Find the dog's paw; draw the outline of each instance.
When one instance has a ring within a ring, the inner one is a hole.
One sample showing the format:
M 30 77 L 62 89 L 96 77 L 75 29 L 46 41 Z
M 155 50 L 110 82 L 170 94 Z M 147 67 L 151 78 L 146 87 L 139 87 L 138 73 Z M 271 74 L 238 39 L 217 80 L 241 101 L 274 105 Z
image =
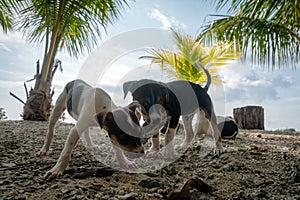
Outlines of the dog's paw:
M 174 160 L 175 156 L 175 152 L 174 151 L 165 149 L 164 154 L 164 159 L 168 160 L 166 161 L 170 161 Z
M 43 147 L 43 148 L 35 154 L 38 156 L 44 156 L 50 154 L 52 151 L 51 147 L 50 149 L 48 148 Z
M 157 158 L 158 156 L 159 151 L 155 150 L 148 150 L 147 152 L 146 150 L 145 157 L 148 158 Z
M 98 145 L 92 144 L 94 145 L 88 145 L 87 148 L 88 150 L 94 153 L 96 153 L 102 150 L 100 148 Z
M 185 151 L 190 147 L 190 143 L 184 142 L 179 145 L 176 145 L 175 148 L 175 150 L 180 151 Z
M 130 160 L 127 164 L 127 169 L 137 169 L 138 167 L 135 162 L 132 162 Z
M 135 162 L 131 161 L 130 161 L 126 159 L 127 160 L 125 160 L 121 163 L 120 164 L 121 167 L 127 169 L 137 169 L 138 168 Z
M 61 167 L 56 167 L 56 166 L 54 167 L 50 170 L 45 173 L 44 177 L 45 179 L 50 178 L 57 178 L 61 176 L 62 176 L 62 175 L 64 172 L 66 170 Z
M 221 146 L 217 146 L 216 148 L 215 146 L 214 152 L 212 153 L 214 153 L 213 157 L 219 157 L 224 151 L 223 147 Z

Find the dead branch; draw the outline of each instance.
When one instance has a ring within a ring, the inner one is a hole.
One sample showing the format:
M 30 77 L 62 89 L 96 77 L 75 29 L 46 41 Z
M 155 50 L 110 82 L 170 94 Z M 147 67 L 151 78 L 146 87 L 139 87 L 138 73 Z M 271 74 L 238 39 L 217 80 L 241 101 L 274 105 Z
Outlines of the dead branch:
M 24 81 L 24 85 L 26 96 L 27 100 L 29 97 L 28 90 L 25 82 Z
M 25 102 L 18 97 L 14 94 L 11 92 L 9 94 L 18 100 L 25 105 Z

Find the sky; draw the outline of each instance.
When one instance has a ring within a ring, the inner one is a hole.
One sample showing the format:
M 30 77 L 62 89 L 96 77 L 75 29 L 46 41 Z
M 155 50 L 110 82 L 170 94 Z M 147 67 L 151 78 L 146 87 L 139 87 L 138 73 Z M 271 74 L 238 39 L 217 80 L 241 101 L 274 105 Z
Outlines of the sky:
M 265 115 L 265 129 L 270 130 L 293 128 L 300 131 L 300 126 L 298 114 L 300 110 L 300 71 L 299 66 L 295 69 L 289 66 L 284 66 L 279 70 L 268 70 L 258 66 L 253 66 L 250 61 L 243 62 L 235 61 L 220 70 L 219 75 L 223 82 L 221 86 L 212 86 L 209 90 L 216 108 L 217 115 L 227 115 L 232 116 L 233 108 L 251 105 L 263 106 Z M 78 59 L 72 58 L 64 51 L 60 52 L 57 57 L 62 61 L 63 72 L 57 71 L 53 80 L 53 85 L 55 89 L 54 102 L 66 83 L 80 76 L 87 65 L 91 64 L 91 60 L 97 58 L 102 61 L 108 52 L 103 50 L 104 45 L 117 41 L 118 37 L 139 30 L 156 29 L 168 30 L 172 27 L 180 30 L 190 35 L 195 36 L 203 24 L 210 19 L 209 14 L 217 14 L 215 7 L 211 1 L 190 0 L 186 1 L 178 0 L 138 0 L 130 3 L 128 8 L 122 9 L 120 18 L 104 32 L 97 48 L 92 52 L 79 57 Z M 10 32 L 6 35 L 0 31 L 0 105 L 4 110 L 10 120 L 21 119 L 23 105 L 8 94 L 12 92 L 25 101 L 24 81 L 32 79 L 35 72 L 36 61 L 42 58 L 43 49 L 41 44 L 29 44 L 19 32 Z M 130 101 L 129 97 L 123 100 L 120 86 L 125 80 L 132 79 L 150 78 L 164 81 L 168 81 L 166 74 L 154 66 L 149 66 L 148 62 L 137 59 L 139 55 L 145 55 L 144 51 L 130 47 L 131 51 L 115 58 L 104 70 L 97 62 L 97 70 L 103 71 L 99 85 L 113 96 L 118 105 L 125 105 Z M 151 42 L 151 36 L 147 35 L 135 38 Z M 162 38 L 154 38 L 155 41 L 162 44 L 166 41 Z M 25 82 L 29 89 L 35 82 Z M 92 72 L 92 68 L 87 68 Z

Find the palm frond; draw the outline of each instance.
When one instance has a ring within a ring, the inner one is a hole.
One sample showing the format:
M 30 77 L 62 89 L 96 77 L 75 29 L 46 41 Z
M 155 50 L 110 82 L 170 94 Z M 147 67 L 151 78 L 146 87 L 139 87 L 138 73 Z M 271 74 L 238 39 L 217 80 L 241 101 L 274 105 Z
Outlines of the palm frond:
M 125 7 L 123 6 L 128 4 L 125 0 L 89 0 L 85 1 L 71 0 L 55 0 L 57 1 L 49 0 L 42 1 L 36 0 L 32 0 L 30 5 L 21 10 L 18 23 L 18 29 L 22 31 L 29 42 L 37 43 L 38 44 L 43 42 L 47 36 L 47 30 L 49 27 L 52 34 L 56 23 L 59 23 L 58 27 L 57 50 L 61 50 L 65 48 L 70 55 L 76 57 L 86 52 L 90 52 L 96 45 L 103 32 L 111 24 L 117 19 L 120 13 L 120 9 Z M 63 11 L 61 16 L 58 11 Z
M 220 80 L 217 74 L 219 67 L 226 65 L 231 61 L 240 57 L 239 51 L 234 51 L 234 46 L 232 42 L 220 42 L 210 47 L 205 47 L 197 38 L 187 35 L 178 32 L 172 29 L 176 44 L 176 50 L 164 49 L 151 49 L 146 52 L 150 55 L 139 57 L 142 58 L 150 59 L 152 64 L 156 64 L 160 66 L 162 70 L 165 70 L 169 76 L 178 79 L 182 79 L 190 81 L 199 84 L 205 82 L 207 78 L 203 69 L 197 67 L 196 62 L 200 61 L 204 65 L 211 66 L 208 70 L 211 75 L 212 73 L 212 82 L 215 84 L 219 84 Z
M 297 8 L 297 5 L 291 5 L 293 1 L 282 1 L 272 0 L 268 1 L 260 0 L 255 1 L 243 0 L 236 1 L 231 1 L 231 3 L 227 13 L 233 13 L 236 15 L 215 15 L 213 16 L 219 18 L 207 24 L 204 28 L 198 39 L 202 39 L 203 42 L 208 45 L 216 41 L 234 41 L 240 45 L 239 48 L 245 57 L 250 54 L 251 59 L 255 65 L 256 64 L 266 67 L 279 68 L 283 65 L 290 65 L 295 66 L 299 62 L 300 52 L 300 13 Z M 219 0 L 218 3 L 219 8 L 230 2 L 227 0 Z

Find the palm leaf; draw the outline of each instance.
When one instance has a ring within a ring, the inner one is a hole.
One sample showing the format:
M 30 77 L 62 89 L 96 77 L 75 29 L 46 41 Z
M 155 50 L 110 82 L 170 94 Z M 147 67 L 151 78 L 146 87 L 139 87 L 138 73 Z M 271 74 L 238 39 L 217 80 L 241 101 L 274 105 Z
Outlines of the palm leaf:
M 214 17 L 220 18 L 210 22 L 204 26 L 203 30 L 198 39 L 202 39 L 208 46 L 211 41 L 235 41 L 240 45 L 239 49 L 245 57 L 250 54 L 251 59 L 255 65 L 256 64 L 266 67 L 279 68 L 283 65 L 290 65 L 295 66 L 299 62 L 300 52 L 300 8 L 298 4 L 293 4 L 294 1 L 282 1 L 272 0 L 268 1 L 260 0 L 255 1 L 243 0 L 231 1 L 230 7 L 228 10 L 228 15 L 214 15 Z M 220 8 L 229 2 L 229 0 L 218 0 L 218 8 Z
M 177 32 L 179 31 L 172 30 L 176 43 L 176 52 L 172 50 L 168 49 L 151 49 L 147 51 L 149 55 L 140 57 L 143 58 L 150 59 L 152 64 L 156 64 L 160 66 L 162 70 L 166 70 L 168 77 L 172 77 L 176 79 L 182 79 L 197 83 L 201 83 L 205 82 L 207 77 L 202 69 L 197 67 L 196 62 L 200 61 L 207 66 L 211 66 L 208 70 L 211 75 L 212 73 L 212 82 L 215 84 L 219 84 L 220 80 L 217 74 L 219 67 L 227 64 L 231 61 L 240 57 L 239 52 L 233 50 L 234 46 L 233 43 L 218 43 L 211 47 L 206 47 L 194 37 Z

